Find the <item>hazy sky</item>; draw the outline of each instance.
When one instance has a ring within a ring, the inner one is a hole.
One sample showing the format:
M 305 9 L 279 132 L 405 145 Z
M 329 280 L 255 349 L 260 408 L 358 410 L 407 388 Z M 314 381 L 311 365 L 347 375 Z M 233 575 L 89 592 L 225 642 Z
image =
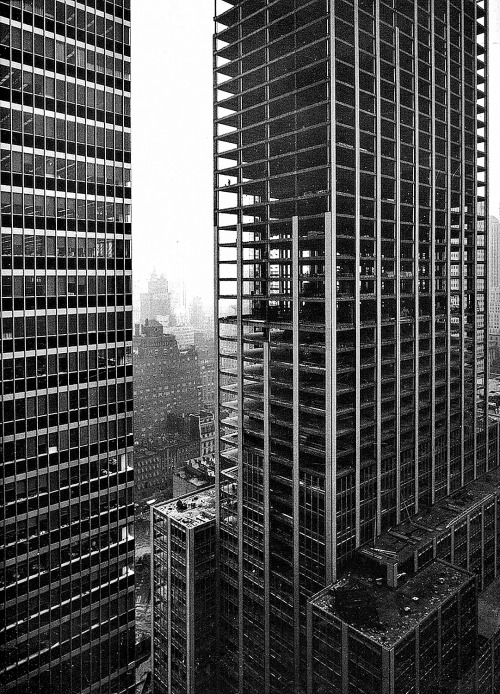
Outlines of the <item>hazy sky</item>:
M 211 301 L 213 281 L 212 153 L 212 39 L 214 4 L 212 0 L 132 0 L 132 125 L 133 233 L 134 283 L 136 290 L 141 290 L 154 266 L 171 280 L 184 279 L 191 294 L 200 294 L 209 306 Z M 500 202 L 500 0 L 490 0 L 490 213 L 498 215 Z
M 184 279 L 194 294 L 211 297 L 213 284 L 212 143 L 212 62 L 213 3 L 209 0 L 132 0 L 132 127 L 133 227 L 134 286 L 141 286 L 154 266 L 172 280 Z

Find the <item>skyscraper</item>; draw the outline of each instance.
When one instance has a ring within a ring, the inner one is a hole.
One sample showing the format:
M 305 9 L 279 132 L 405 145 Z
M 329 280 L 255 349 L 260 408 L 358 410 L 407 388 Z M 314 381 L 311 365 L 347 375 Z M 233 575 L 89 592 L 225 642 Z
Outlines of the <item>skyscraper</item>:
M 169 286 L 166 278 L 162 273 L 159 277 L 154 269 L 148 281 L 148 287 L 147 292 L 140 294 L 140 317 L 142 324 L 147 320 L 154 320 L 161 316 L 169 319 L 171 323 L 174 323 L 171 302 L 171 296 L 169 292 Z
M 377 547 L 377 560 L 386 555 L 377 539 L 414 520 L 498 463 L 496 426 L 488 424 L 485 396 L 487 327 L 486 298 L 487 143 L 486 102 L 487 9 L 485 0 L 286 0 L 217 1 L 214 45 L 216 310 L 218 314 L 219 410 L 217 531 L 220 604 L 218 626 L 223 655 L 220 685 L 233 693 L 323 691 L 315 680 L 306 684 L 306 613 L 313 596 L 338 580 L 361 546 Z M 223 468 L 238 464 L 237 498 L 228 494 L 220 478 Z M 398 590 L 398 566 L 404 558 L 394 549 L 391 588 Z M 440 555 L 442 545 L 428 552 L 429 561 Z M 229 310 L 236 300 L 236 317 Z
M 0 83 L 1 156 L 1 281 L 2 429 L 1 433 L 2 503 L 0 598 L 3 619 L 0 649 L 0 691 L 5 692 L 119 693 L 134 691 L 134 593 L 132 380 L 131 361 L 132 326 L 130 232 L 130 0 L 73 2 L 46 0 L 0 2 L 2 76 Z

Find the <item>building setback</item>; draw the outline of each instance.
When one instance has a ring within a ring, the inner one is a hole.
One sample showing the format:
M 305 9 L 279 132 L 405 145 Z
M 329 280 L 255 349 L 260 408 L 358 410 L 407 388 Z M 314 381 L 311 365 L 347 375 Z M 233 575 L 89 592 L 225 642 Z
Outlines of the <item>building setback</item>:
M 0 88 L 1 158 L 1 308 L 2 426 L 0 445 L 2 474 L 0 599 L 3 617 L 0 650 L 0 692 L 122 693 L 134 691 L 134 586 L 132 376 L 131 360 L 132 328 L 130 234 L 130 0 L 70 2 L 12 0 L 0 3 L 0 25 L 2 76 Z

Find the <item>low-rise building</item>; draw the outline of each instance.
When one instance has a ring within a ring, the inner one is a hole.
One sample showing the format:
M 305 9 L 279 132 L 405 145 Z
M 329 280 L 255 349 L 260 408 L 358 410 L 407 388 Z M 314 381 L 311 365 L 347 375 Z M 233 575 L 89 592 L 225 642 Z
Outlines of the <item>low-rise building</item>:
M 186 461 L 187 462 L 174 471 L 173 476 L 173 486 L 172 497 L 176 498 L 188 493 L 194 492 L 198 489 L 211 485 L 213 485 L 215 476 L 215 467 L 214 456 L 208 456 L 200 457 Z
M 333 585 L 324 589 L 310 600 L 308 606 L 308 694 L 355 691 L 359 694 L 409 694 L 416 692 L 457 691 L 461 680 L 474 663 L 477 649 L 477 593 L 475 576 L 443 561 L 435 561 L 414 575 L 407 576 L 391 587 L 382 572 L 370 572 L 365 565 L 358 571 L 349 572 Z
M 159 504 L 151 509 L 153 623 L 152 653 L 153 673 L 154 694 L 216 694 L 215 673 L 216 634 L 215 623 L 216 598 L 215 583 L 215 488 L 212 487 L 166 503 Z

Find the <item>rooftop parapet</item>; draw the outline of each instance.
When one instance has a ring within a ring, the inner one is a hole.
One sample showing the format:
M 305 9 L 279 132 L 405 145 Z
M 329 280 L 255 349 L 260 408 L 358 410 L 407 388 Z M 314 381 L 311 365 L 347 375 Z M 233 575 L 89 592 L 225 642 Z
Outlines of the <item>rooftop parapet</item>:
M 332 615 L 385 648 L 391 648 L 413 630 L 448 599 L 459 592 L 472 578 L 470 573 L 441 561 L 437 560 L 403 583 L 397 588 L 391 588 L 378 579 L 370 577 L 363 573 L 349 572 L 338 581 L 316 595 L 311 601 L 312 606 Z
M 214 520 L 215 518 L 215 487 L 210 487 L 170 501 L 160 503 L 154 507 L 154 511 L 158 512 L 184 526 L 187 528 L 192 528 Z
M 398 565 L 407 565 L 422 547 L 428 546 L 436 539 L 445 534 L 448 530 L 489 500 L 500 494 L 500 468 L 489 472 L 441 501 L 434 506 L 392 529 L 377 537 L 373 545 L 363 547 L 359 550 L 360 554 L 388 567 L 388 581 L 397 580 Z M 391 571 L 394 575 L 393 579 L 390 578 Z

